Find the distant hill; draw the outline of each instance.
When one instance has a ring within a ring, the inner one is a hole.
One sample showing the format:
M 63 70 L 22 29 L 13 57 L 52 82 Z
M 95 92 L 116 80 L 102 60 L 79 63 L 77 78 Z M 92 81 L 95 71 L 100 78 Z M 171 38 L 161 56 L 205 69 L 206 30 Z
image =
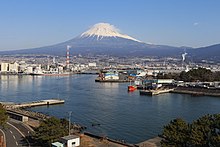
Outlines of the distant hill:
M 198 48 L 190 50 L 189 53 L 192 58 L 196 58 L 198 60 L 207 60 L 220 61 L 220 44 L 215 44 L 217 45 L 213 45 L 205 47 Z
M 216 59 L 214 60 L 220 59 L 220 53 L 219 51 L 220 45 L 216 45 L 200 48 L 195 49 L 184 47 L 177 47 L 162 45 L 157 45 L 153 44 L 145 43 L 125 34 L 121 34 L 114 26 L 107 23 L 98 23 L 92 27 L 87 31 L 76 37 L 70 40 L 57 44 L 38 48 L 17 50 L 11 51 L 4 51 L 0 52 L 0 54 L 38 54 L 61 55 L 66 55 L 66 48 L 69 44 L 71 47 L 70 51 L 71 55 L 79 55 L 77 54 L 86 55 L 102 55 L 125 56 L 137 56 L 141 57 L 142 56 L 173 57 L 181 57 L 181 55 L 186 49 L 187 53 L 187 56 L 197 60 L 206 59 Z

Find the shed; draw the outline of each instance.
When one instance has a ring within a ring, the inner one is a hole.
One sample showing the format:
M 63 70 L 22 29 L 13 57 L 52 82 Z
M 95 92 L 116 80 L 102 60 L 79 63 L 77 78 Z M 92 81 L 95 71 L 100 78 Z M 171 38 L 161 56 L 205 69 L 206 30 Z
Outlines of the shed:
M 63 137 L 59 140 L 64 144 L 64 147 L 76 147 L 80 145 L 80 137 L 76 135 L 70 135 L 68 136 Z

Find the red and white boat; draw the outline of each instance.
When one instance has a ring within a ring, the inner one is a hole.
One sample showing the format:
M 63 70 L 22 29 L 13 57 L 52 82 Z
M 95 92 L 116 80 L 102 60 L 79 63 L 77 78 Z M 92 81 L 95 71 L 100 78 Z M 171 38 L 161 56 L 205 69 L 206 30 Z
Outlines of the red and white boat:
M 136 85 L 132 85 L 130 80 L 130 85 L 128 85 L 128 91 L 134 91 L 138 88 L 137 87 Z
M 137 88 L 137 86 L 133 85 L 128 85 L 128 91 L 135 91 Z

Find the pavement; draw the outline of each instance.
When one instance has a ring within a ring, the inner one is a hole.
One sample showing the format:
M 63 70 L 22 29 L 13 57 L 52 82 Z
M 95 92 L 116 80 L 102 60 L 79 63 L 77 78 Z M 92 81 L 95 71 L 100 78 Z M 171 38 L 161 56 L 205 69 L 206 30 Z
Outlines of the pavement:
M 22 123 L 21 122 L 10 119 L 7 123 L 7 126 L 4 128 L 1 127 L 0 129 L 4 132 L 6 141 L 6 146 L 9 147 L 31 147 L 31 140 L 29 140 L 29 136 L 31 135 L 32 129 Z

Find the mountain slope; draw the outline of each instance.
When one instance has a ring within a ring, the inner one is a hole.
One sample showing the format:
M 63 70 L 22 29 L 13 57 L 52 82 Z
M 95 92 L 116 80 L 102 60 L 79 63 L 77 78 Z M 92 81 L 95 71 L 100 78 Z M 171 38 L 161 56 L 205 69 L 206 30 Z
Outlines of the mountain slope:
M 1 54 L 39 54 L 62 55 L 66 55 L 66 46 L 68 45 L 72 46 L 69 52 L 73 55 L 82 54 L 86 55 L 87 54 L 92 54 L 96 55 L 105 54 L 117 56 L 181 56 L 183 49 L 175 47 L 160 45 L 149 44 L 139 41 L 139 40 L 125 34 L 121 34 L 118 29 L 111 25 L 107 23 L 97 23 L 87 31 L 83 33 L 77 37 L 68 41 L 54 45 L 43 47 L 31 49 L 27 49 L 7 52 L 1 52 Z
M 93 37 L 97 39 L 97 40 L 101 40 L 102 39 L 105 37 L 116 37 L 128 39 L 133 40 L 139 42 L 140 42 L 140 41 L 136 39 L 125 34 L 122 34 L 118 32 L 119 30 L 112 25 L 111 25 L 107 23 L 99 23 L 97 24 L 96 24 L 87 31 L 81 34 L 80 38 Z
M 191 50 L 189 51 L 191 52 L 189 52 L 192 57 L 192 58 L 196 58 L 198 60 L 211 60 L 220 61 L 220 44 L 214 44 L 216 45 L 206 46 L 208 47 L 203 47 Z

